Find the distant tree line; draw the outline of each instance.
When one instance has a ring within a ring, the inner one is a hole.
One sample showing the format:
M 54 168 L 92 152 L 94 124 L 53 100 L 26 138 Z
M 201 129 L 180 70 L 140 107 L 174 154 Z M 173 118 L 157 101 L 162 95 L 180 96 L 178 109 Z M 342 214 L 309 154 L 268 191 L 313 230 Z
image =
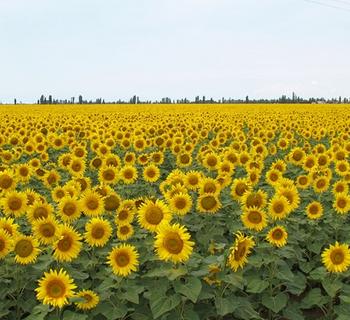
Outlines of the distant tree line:
M 192 100 L 186 98 L 176 99 L 172 99 L 168 97 L 161 98 L 160 100 L 142 100 L 136 95 L 132 96 L 129 100 L 123 100 L 119 99 L 114 101 L 106 101 L 102 98 L 92 99 L 89 100 L 85 99 L 80 94 L 76 100 L 74 96 L 69 99 L 61 99 L 53 98 L 52 94 L 47 97 L 43 95 L 37 100 L 37 104 L 197 104 L 208 104 L 212 103 L 221 104 L 242 104 L 246 103 L 253 104 L 270 104 L 268 103 L 277 104 L 284 104 L 322 103 L 329 104 L 350 103 L 350 98 L 344 97 L 329 98 L 317 97 L 305 98 L 299 97 L 293 92 L 291 97 L 287 97 L 287 95 L 282 95 L 281 97 L 269 99 L 252 99 L 247 96 L 243 99 L 229 98 L 222 97 L 221 99 L 206 98 L 205 96 L 197 96 Z M 14 104 L 17 104 L 17 99 L 14 99 Z

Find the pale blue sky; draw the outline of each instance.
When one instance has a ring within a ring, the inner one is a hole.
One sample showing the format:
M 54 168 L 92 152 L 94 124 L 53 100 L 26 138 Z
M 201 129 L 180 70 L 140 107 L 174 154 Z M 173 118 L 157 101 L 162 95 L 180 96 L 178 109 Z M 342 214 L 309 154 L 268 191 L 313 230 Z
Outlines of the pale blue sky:
M 128 99 L 135 93 L 142 99 L 159 99 L 166 96 L 173 98 L 184 97 L 192 98 L 197 95 L 216 98 L 227 97 L 243 98 L 247 95 L 254 98 L 288 95 L 293 91 L 302 96 L 350 96 L 350 0 L 316 0 L 328 4 L 348 8 L 347 12 L 301 0 L 93 0 L 0 0 L 0 102 L 12 102 L 14 97 L 24 102 L 35 102 L 42 93 L 66 99 L 81 94 L 88 99 L 102 97 L 107 100 Z

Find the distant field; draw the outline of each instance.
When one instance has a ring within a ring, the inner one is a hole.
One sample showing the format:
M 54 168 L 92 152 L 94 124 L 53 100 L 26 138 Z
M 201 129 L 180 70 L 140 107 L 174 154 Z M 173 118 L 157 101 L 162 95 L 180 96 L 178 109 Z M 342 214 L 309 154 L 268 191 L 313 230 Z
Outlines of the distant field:
M 140 319 L 333 319 L 348 320 L 350 312 L 350 194 L 350 105 L 207 105 L 195 104 L 173 105 L 0 105 L 0 318 L 33 320 Z

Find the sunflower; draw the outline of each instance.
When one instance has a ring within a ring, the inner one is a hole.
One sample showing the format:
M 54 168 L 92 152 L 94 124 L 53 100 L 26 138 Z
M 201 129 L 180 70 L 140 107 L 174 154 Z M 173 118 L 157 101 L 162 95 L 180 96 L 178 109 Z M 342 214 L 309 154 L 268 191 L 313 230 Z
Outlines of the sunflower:
M 93 291 L 91 290 L 81 290 L 74 296 L 83 300 L 79 302 L 75 302 L 77 309 L 85 311 L 88 310 L 90 310 L 96 307 L 100 300 L 99 296 Z
M 137 169 L 134 166 L 130 165 L 125 165 L 120 171 L 120 177 L 122 181 L 126 184 L 134 184 L 138 177 Z
M 190 190 L 197 190 L 199 186 L 199 183 L 202 177 L 202 173 L 197 171 L 190 171 L 186 174 L 185 179 L 185 186 Z
M 7 232 L 11 237 L 15 237 L 17 235 L 18 231 L 17 229 L 19 228 L 18 224 L 14 223 L 14 220 L 11 218 L 7 218 L 4 217 L 0 218 L 0 230 L 3 230 Z
M 128 224 L 132 222 L 134 218 L 134 211 L 127 206 L 121 206 L 117 211 L 116 217 L 115 218 L 115 222 L 117 225 L 121 225 Z
M 74 290 L 77 288 L 73 281 L 66 272 L 61 268 L 59 272 L 55 270 L 51 270 L 48 272 L 44 272 L 44 276 L 39 281 L 39 286 L 35 290 L 37 293 L 37 299 L 43 301 L 43 304 L 46 304 L 61 308 L 68 303 L 68 299 L 73 297 L 75 295 Z
M 322 253 L 321 258 L 322 256 L 322 261 L 325 266 L 329 272 L 336 272 L 334 273 L 345 272 L 349 268 L 350 264 L 350 250 L 348 245 L 346 244 L 340 244 L 336 241 L 335 245 L 330 245 L 329 248 L 325 249 Z
M 17 235 L 14 240 L 14 249 L 15 255 L 16 253 L 15 260 L 16 262 L 24 265 L 29 264 L 35 262 L 40 251 L 38 248 L 39 246 L 38 242 L 33 236 Z
M 84 235 L 87 243 L 91 246 L 94 246 L 101 247 L 105 246 L 109 239 L 112 233 L 112 228 L 109 222 L 108 221 L 101 218 L 93 218 L 88 222 L 86 223 L 85 228 L 86 231 Z
M 190 235 L 185 227 L 178 224 L 168 225 L 165 224 L 160 227 L 155 239 L 155 243 L 154 244 L 156 252 L 158 256 L 161 260 L 170 261 L 174 263 L 184 262 L 188 260 L 193 250 L 194 242 L 190 241 Z
M 312 171 L 317 164 L 317 159 L 315 155 L 311 154 L 312 155 L 306 155 L 303 162 L 303 166 L 302 166 L 304 170 L 308 171 Z
M 117 193 L 113 192 L 108 193 L 103 199 L 104 203 L 104 207 L 105 211 L 111 212 L 114 211 L 118 210 L 118 209 L 120 206 L 122 201 L 120 197 Z
M 310 182 L 310 177 L 307 175 L 301 175 L 297 177 L 296 184 L 297 188 L 301 189 L 305 189 L 309 186 Z
M 293 164 L 298 166 L 298 165 L 302 164 L 306 155 L 303 149 L 299 147 L 297 147 L 292 150 L 291 151 L 289 155 L 289 159 Z
M 101 184 L 105 183 L 106 184 L 115 184 L 118 180 L 118 171 L 116 167 L 114 166 L 108 165 L 110 166 L 103 166 L 99 168 L 99 180 Z
M 283 187 L 282 185 L 277 188 L 277 192 L 276 193 L 280 196 L 284 196 L 288 201 L 291 212 L 292 211 L 298 208 L 298 207 L 300 203 L 300 197 L 297 189 L 294 185 L 284 186 Z
M 59 227 L 58 223 L 55 219 L 50 216 L 46 218 L 40 218 L 34 221 L 32 225 L 33 231 L 33 233 L 35 237 L 41 244 L 46 245 L 52 244 L 56 239 L 57 231 Z
M 80 203 L 76 197 L 64 196 L 60 201 L 58 205 L 58 211 L 60 218 L 61 216 L 62 221 L 70 223 L 76 220 L 80 217 L 81 213 L 81 208 Z
M 214 179 L 209 177 L 205 177 L 201 179 L 199 185 L 199 191 L 201 194 L 206 193 L 212 193 L 216 194 L 220 192 L 221 188 L 220 185 L 217 180 Z
M 216 170 L 218 168 L 219 164 L 219 159 L 217 155 L 213 153 L 209 153 L 204 157 L 203 162 L 203 166 L 209 170 Z
M 258 231 L 260 231 L 267 226 L 267 222 L 266 213 L 259 208 L 254 206 L 252 207 L 246 208 L 241 216 L 241 219 L 245 227 Z
M 160 169 L 156 166 L 152 164 L 150 164 L 145 167 L 143 171 L 143 177 L 145 181 L 152 183 L 156 182 L 159 179 L 160 175 Z
M 232 184 L 231 191 L 231 195 L 234 200 L 239 200 L 243 197 L 244 193 L 250 190 L 251 188 L 251 187 L 247 179 L 234 179 Z
M 0 173 L 0 190 L 7 191 L 15 188 L 16 184 L 15 179 L 14 181 L 13 173 L 9 170 L 5 170 L 1 172 Z
M 268 208 L 268 211 L 270 215 L 274 220 L 279 219 L 283 219 L 291 212 L 291 208 L 289 203 L 286 197 L 278 195 L 275 195 L 270 201 Z
M 42 178 L 42 180 L 45 186 L 49 189 L 53 189 L 54 186 L 59 182 L 60 178 L 60 177 L 59 173 L 55 170 L 51 170 L 51 171 L 46 172 Z
M 127 164 L 134 165 L 134 164 L 136 161 L 136 156 L 134 152 L 127 152 L 124 156 L 124 163 Z
M 317 201 L 312 201 L 306 208 L 306 213 L 308 218 L 313 219 L 319 219 L 323 214 L 323 207 L 321 203 Z
M 64 262 L 65 261 L 69 262 L 76 258 L 79 254 L 83 243 L 80 242 L 81 236 L 78 232 L 74 230 L 74 228 L 68 225 L 63 225 L 59 227 L 57 234 L 57 240 L 54 242 L 53 247 L 54 251 L 53 255 L 56 260 L 60 262 Z
M 332 188 L 332 192 L 334 196 L 335 195 L 339 193 L 348 193 L 349 189 L 348 182 L 343 180 L 338 180 L 340 181 L 335 182 Z
M 139 263 L 138 258 L 139 254 L 134 246 L 127 244 L 121 244 L 121 245 L 114 247 L 110 253 L 108 257 L 108 263 L 112 268 L 113 271 L 116 275 L 124 277 L 128 276 L 131 272 L 136 271 Z
M 172 217 L 172 216 L 168 207 L 162 200 L 157 199 L 155 202 L 151 200 L 145 200 L 144 204 L 140 208 L 138 211 L 138 220 L 140 225 L 144 228 L 153 232 L 155 232 L 162 223 L 169 223 Z
M 176 162 L 177 167 L 182 168 L 184 168 L 190 166 L 192 162 L 192 156 L 191 154 L 187 152 L 181 151 L 178 155 L 177 153 Z
M 25 183 L 29 181 L 31 177 L 32 173 L 32 169 L 29 165 L 24 163 L 17 166 L 16 170 L 16 174 L 18 178 L 20 181 Z
M 286 246 L 288 234 L 286 230 L 283 226 L 277 226 L 271 229 L 270 229 L 266 237 L 266 239 L 269 243 L 278 247 Z
M 246 236 L 240 232 L 239 232 L 234 236 L 236 237 L 235 241 L 233 245 L 230 249 L 230 253 L 228 259 L 228 264 L 233 271 L 236 272 L 239 268 L 243 268 L 246 263 L 248 262 L 247 258 L 255 244 L 255 243 L 252 237 Z
M 267 193 L 261 190 L 257 190 L 259 191 L 246 191 L 240 200 L 243 207 L 244 208 L 248 208 L 255 207 L 261 209 L 265 207 L 266 206 L 267 198 Z
M 57 186 L 52 190 L 51 195 L 53 200 L 57 203 L 66 195 L 66 192 L 64 188 L 60 186 Z
M 176 195 L 170 199 L 169 203 L 171 211 L 174 213 L 182 216 L 187 214 L 191 209 L 192 205 L 192 200 L 191 196 L 187 193 L 181 193 Z
M 350 208 L 350 197 L 348 194 L 344 193 L 338 193 L 337 195 L 336 193 L 335 199 L 333 205 L 333 207 L 337 213 L 341 214 L 345 214 L 349 212 Z
M 204 193 L 199 196 L 197 200 L 197 210 L 202 213 L 215 213 L 221 208 L 221 204 L 218 195 L 210 193 Z
M 5 229 L 0 229 L 0 260 L 4 258 L 13 248 L 13 241 L 11 235 L 4 230 Z
M 43 203 L 39 200 L 35 200 L 35 201 L 32 206 L 30 206 L 28 211 L 27 212 L 27 216 L 30 222 L 33 222 L 38 219 L 51 217 L 53 213 L 53 208 L 50 204 L 46 203 Z
M 279 170 L 275 169 L 271 169 L 268 171 L 267 172 L 265 176 L 265 179 L 267 183 L 273 186 L 277 184 L 282 176 L 282 174 Z
M 100 194 L 90 189 L 83 193 L 81 200 L 81 204 L 82 210 L 86 215 L 91 216 L 97 216 L 102 214 L 104 210 L 104 203 L 102 198 Z
M 122 225 L 118 225 L 117 230 L 117 236 L 119 240 L 125 241 L 129 239 L 134 234 L 134 230 L 132 225 L 130 224 L 124 224 Z
M 19 217 L 24 214 L 27 208 L 27 201 L 26 196 L 24 193 L 15 191 L 11 191 L 6 193 L 0 203 L 3 209 L 4 214 L 7 215 L 12 215 L 16 217 Z
M 67 168 L 69 172 L 72 176 L 83 176 L 86 168 L 85 160 L 81 158 L 76 157 L 72 157 L 72 159 L 67 167 Z
M 324 176 L 319 176 L 321 177 L 317 177 L 313 182 L 313 188 L 316 193 L 321 193 L 327 191 L 329 187 L 330 183 L 328 178 Z

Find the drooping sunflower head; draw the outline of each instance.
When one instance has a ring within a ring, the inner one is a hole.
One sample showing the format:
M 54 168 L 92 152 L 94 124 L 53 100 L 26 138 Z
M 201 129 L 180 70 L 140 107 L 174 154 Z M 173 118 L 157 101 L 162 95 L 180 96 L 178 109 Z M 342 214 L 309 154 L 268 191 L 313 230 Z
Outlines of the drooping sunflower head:
M 93 218 L 88 222 L 86 223 L 85 228 L 86 232 L 85 233 L 85 237 L 86 241 L 90 246 L 94 246 L 101 247 L 105 246 L 109 239 L 112 233 L 112 228 L 110 224 L 107 220 L 100 218 Z
M 194 242 L 190 241 L 191 236 L 190 235 L 185 227 L 178 224 L 168 225 L 163 224 L 159 229 L 156 237 L 154 245 L 158 256 L 161 260 L 170 261 L 174 263 L 184 262 L 188 260 L 193 250 Z
M 157 199 L 156 201 L 149 200 L 145 200 L 144 204 L 140 208 L 138 211 L 138 220 L 140 225 L 144 228 L 153 232 L 157 231 L 158 227 L 163 223 L 169 223 L 172 217 L 169 209 L 167 205 L 161 200 Z
M 278 247 L 282 247 L 282 246 L 286 245 L 287 241 L 288 234 L 286 230 L 283 226 L 277 226 L 271 229 L 270 229 L 266 237 L 266 240 L 271 244 Z
M 90 310 L 96 307 L 100 300 L 99 296 L 93 291 L 91 290 L 80 290 L 75 296 L 75 297 L 83 299 L 81 300 L 83 301 L 75 302 L 77 309 L 85 311 L 88 310 Z
M 255 245 L 255 242 L 252 237 L 246 236 L 240 232 L 239 231 L 236 235 L 235 243 L 233 245 L 230 249 L 230 253 L 228 259 L 228 264 L 232 270 L 236 272 L 239 268 L 243 268 L 244 266 L 248 261 L 247 257 L 251 253 L 252 249 Z
M 330 245 L 329 248 L 325 249 L 322 253 L 322 261 L 325 266 L 329 272 L 333 272 L 338 273 L 347 271 L 350 265 L 350 250 L 348 245 L 346 244 L 339 244 L 337 241 L 334 245 Z
M 112 268 L 113 271 L 116 275 L 124 277 L 128 276 L 132 272 L 136 271 L 139 263 L 138 259 L 139 255 L 135 247 L 131 245 L 127 244 L 122 244 L 113 248 L 108 257 L 108 263 Z
M 60 269 L 58 272 L 55 270 L 50 270 L 49 272 L 45 272 L 43 277 L 39 281 L 39 286 L 35 290 L 37 293 L 37 299 L 42 301 L 44 305 L 45 304 L 60 308 L 69 303 L 68 299 L 73 297 L 75 294 L 74 290 L 77 288 L 74 282 L 64 270 Z

